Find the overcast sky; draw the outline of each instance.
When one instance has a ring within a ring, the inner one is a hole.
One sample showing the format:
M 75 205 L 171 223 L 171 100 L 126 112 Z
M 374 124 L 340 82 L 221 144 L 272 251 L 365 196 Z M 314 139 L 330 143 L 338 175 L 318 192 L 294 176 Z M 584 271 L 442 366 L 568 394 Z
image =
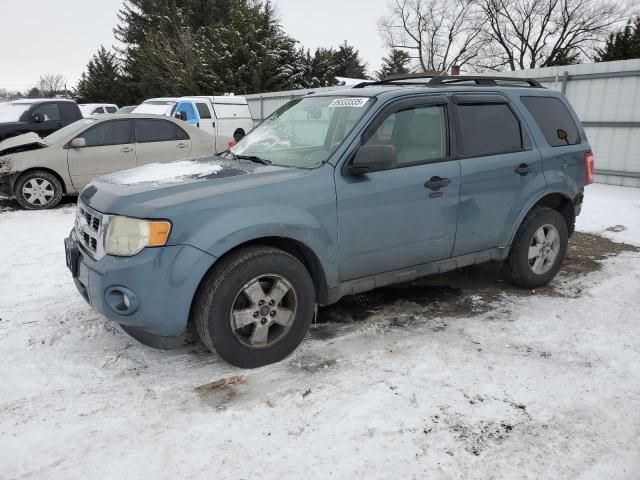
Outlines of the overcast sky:
M 110 48 L 115 42 L 112 31 L 117 21 L 116 14 L 123 0 L 14 0 L 2 3 L 2 21 L 0 25 L 0 88 L 25 90 L 33 86 L 41 73 L 61 73 L 67 78 L 69 88 L 75 84 L 90 58 L 102 44 Z M 346 40 L 360 51 L 363 59 L 368 63 L 370 71 L 378 70 L 385 49 L 377 31 L 377 19 L 386 12 L 387 0 L 275 0 L 286 32 L 307 48 L 336 46 Z

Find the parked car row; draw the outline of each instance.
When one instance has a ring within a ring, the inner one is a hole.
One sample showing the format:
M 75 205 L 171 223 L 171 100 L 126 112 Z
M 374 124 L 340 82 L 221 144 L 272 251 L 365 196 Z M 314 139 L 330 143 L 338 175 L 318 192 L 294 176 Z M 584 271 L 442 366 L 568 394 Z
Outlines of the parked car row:
M 74 195 L 95 177 L 140 165 L 215 154 L 225 150 L 245 136 L 253 125 L 246 99 L 242 97 L 223 96 L 219 97 L 194 97 L 151 99 L 137 106 L 119 108 L 114 104 L 77 104 L 71 100 L 59 99 L 33 99 L 10 102 L 0 105 L 0 194 L 14 197 L 26 209 L 52 208 L 59 203 L 63 195 Z

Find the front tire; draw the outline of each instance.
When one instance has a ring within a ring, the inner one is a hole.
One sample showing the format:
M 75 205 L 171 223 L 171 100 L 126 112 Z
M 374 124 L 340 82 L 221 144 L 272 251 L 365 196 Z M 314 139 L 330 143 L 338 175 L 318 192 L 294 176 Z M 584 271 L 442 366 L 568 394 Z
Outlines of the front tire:
M 17 181 L 14 187 L 14 195 L 19 204 L 26 209 L 33 210 L 37 210 L 53 208 L 59 204 L 62 198 L 63 190 L 61 183 L 56 176 L 49 172 L 40 170 L 36 170 L 22 175 Z
M 297 258 L 281 250 L 269 247 L 249 247 L 235 252 L 224 258 L 207 274 L 196 296 L 193 312 L 199 336 L 207 348 L 218 353 L 227 363 L 244 368 L 255 368 L 280 361 L 294 351 L 304 338 L 313 319 L 315 308 L 315 288 L 309 272 Z
M 518 230 L 505 265 L 505 272 L 509 281 L 520 287 L 529 288 L 536 288 L 548 284 L 557 274 L 562 264 L 568 245 L 568 228 L 564 217 L 555 210 L 546 207 L 534 210 L 528 214 Z

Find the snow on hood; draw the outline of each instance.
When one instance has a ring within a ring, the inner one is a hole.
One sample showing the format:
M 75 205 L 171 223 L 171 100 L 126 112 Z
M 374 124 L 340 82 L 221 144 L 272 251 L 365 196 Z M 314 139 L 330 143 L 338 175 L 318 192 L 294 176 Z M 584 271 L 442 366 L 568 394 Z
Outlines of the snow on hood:
M 33 132 L 29 132 L 18 136 L 12 137 L 1 142 L 0 143 L 0 156 L 6 151 L 14 148 L 31 144 L 42 145 L 40 146 L 46 147 L 47 143 L 37 134 Z
M 209 161 L 197 161 L 181 160 L 172 162 L 151 164 L 128 170 L 126 170 L 102 177 L 101 181 L 119 185 L 133 185 L 143 183 L 166 184 L 179 183 L 187 178 L 203 178 L 218 173 L 223 170 L 223 166 L 217 163 Z

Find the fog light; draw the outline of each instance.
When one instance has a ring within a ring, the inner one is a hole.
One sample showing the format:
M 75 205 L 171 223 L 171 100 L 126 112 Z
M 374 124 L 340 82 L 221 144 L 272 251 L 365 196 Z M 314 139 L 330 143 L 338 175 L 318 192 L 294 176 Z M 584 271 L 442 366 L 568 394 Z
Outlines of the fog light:
M 105 302 L 111 310 L 120 315 L 131 315 L 137 311 L 139 307 L 139 301 L 135 293 L 124 287 L 114 286 L 109 288 L 105 292 Z

